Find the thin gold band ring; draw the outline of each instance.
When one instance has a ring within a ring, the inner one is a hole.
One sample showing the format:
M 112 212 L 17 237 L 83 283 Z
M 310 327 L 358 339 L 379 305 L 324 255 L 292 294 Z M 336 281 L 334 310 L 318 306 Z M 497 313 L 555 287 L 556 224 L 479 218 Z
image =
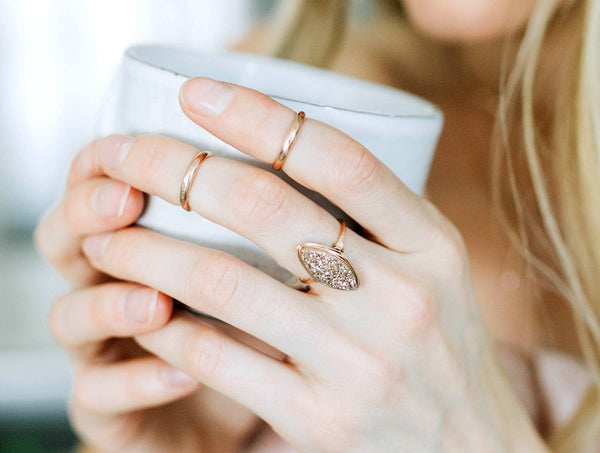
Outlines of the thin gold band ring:
M 189 202 L 189 198 L 191 187 L 193 183 L 197 173 L 200 166 L 208 157 L 212 156 L 211 152 L 201 152 L 194 156 L 189 165 L 186 171 L 181 185 L 180 192 L 180 204 L 184 210 L 189 211 L 191 210 Z
M 273 164 L 273 169 L 277 171 L 282 168 L 290 152 L 294 145 L 295 141 L 300 129 L 303 124 L 305 118 L 305 114 L 302 110 L 296 114 L 295 119 L 290 127 L 283 145 Z

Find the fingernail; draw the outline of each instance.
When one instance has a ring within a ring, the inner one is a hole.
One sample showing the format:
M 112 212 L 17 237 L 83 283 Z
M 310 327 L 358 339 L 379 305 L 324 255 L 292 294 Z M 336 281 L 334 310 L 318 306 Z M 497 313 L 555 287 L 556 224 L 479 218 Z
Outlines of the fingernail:
M 180 99 L 182 104 L 194 113 L 207 116 L 215 116 L 222 112 L 230 103 L 234 96 L 234 91 L 230 85 L 226 83 L 205 78 L 191 78 L 182 85 L 180 92 Z
M 144 323 L 151 322 L 154 318 L 158 296 L 158 291 L 148 288 L 135 288 L 127 293 L 122 299 L 120 307 L 122 316 L 125 321 L 135 323 Z
M 122 184 L 111 182 L 98 187 L 95 191 L 92 198 L 92 205 L 97 214 L 104 216 L 114 216 L 119 217 L 123 214 L 125 207 L 131 188 L 130 186 L 125 186 Z
M 135 137 L 123 135 L 112 135 L 98 141 L 96 150 L 98 161 L 102 166 L 115 169 L 122 163 L 130 149 Z
M 170 365 L 165 365 L 161 371 L 161 378 L 167 385 L 172 386 L 186 386 L 197 383 L 197 381 L 182 371 Z
M 113 233 L 105 233 L 107 234 L 102 234 L 88 237 L 83 240 L 82 247 L 83 251 L 88 257 L 95 258 L 101 258 L 111 237 Z

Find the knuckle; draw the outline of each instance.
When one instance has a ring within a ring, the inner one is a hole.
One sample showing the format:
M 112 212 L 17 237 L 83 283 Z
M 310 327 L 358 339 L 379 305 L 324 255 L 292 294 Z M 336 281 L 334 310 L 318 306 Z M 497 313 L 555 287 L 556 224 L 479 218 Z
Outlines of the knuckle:
M 259 131 L 264 131 L 263 135 L 272 134 L 274 124 L 279 126 L 281 123 L 280 116 L 275 114 L 275 112 L 272 106 L 272 100 L 266 96 L 262 95 L 253 98 L 253 102 L 256 102 L 255 111 L 261 113 L 253 116 L 253 129 Z
M 367 351 L 360 351 L 355 358 L 357 376 L 364 393 L 368 400 L 377 404 L 383 403 L 390 400 L 392 395 L 398 387 L 398 383 L 402 380 L 402 371 L 399 364 L 383 354 Z
M 99 438 L 106 439 L 110 439 L 111 444 L 110 447 L 114 451 L 133 451 L 134 447 L 144 435 L 146 431 L 144 423 L 146 419 L 138 412 L 128 412 L 112 417 L 110 423 L 105 426 L 100 434 Z
M 148 135 L 150 136 L 142 136 L 135 138 L 132 144 L 132 149 L 139 149 L 143 148 L 145 150 L 143 159 L 140 160 L 139 172 L 144 180 L 152 180 L 164 173 L 164 165 L 165 153 L 163 149 L 163 141 L 160 136 Z
M 140 404 L 149 398 L 148 392 L 144 392 L 145 386 L 141 385 L 141 380 L 139 375 L 134 372 L 128 372 L 123 374 L 123 387 L 127 395 L 127 399 L 132 403 L 136 404 Z
M 139 440 L 143 437 L 146 431 L 145 421 L 148 419 L 139 412 L 127 412 L 112 416 L 109 422 L 104 424 L 95 426 L 96 429 L 94 437 L 102 444 L 108 446 L 108 451 L 118 452 L 131 451 L 135 451 L 136 444 L 139 444 Z
M 111 305 L 115 306 L 114 302 L 119 300 L 105 297 L 109 294 L 111 296 L 115 294 L 109 291 L 94 290 L 91 294 L 89 309 L 87 313 L 94 328 L 103 333 L 110 334 L 116 329 L 114 327 L 119 320 L 117 306 L 113 311 Z
M 442 271 L 445 276 L 459 278 L 468 272 L 468 254 L 464 240 L 458 228 L 436 208 L 433 204 L 422 198 L 423 213 L 427 216 L 429 225 L 431 226 L 429 235 L 431 239 L 429 249 L 433 255 L 432 258 L 435 265 L 435 269 Z
M 440 265 L 447 271 L 454 273 L 463 273 L 467 264 L 467 253 L 464 241 L 458 229 L 449 221 L 445 219 L 438 231 L 438 240 L 435 249 L 440 261 Z
M 365 148 L 351 138 L 347 138 L 340 150 L 337 161 L 333 167 L 333 181 L 335 185 L 352 194 L 364 194 L 372 191 L 378 185 L 381 174 L 380 164 L 374 156 Z
M 264 171 L 254 171 L 252 175 L 243 178 L 239 187 L 244 187 L 243 197 L 237 191 L 233 193 L 235 210 L 240 221 L 251 224 L 272 224 L 277 225 L 279 219 L 286 219 L 290 214 L 289 209 L 292 203 L 287 203 L 289 195 L 287 188 L 278 178 Z
M 48 328 L 51 334 L 59 344 L 65 344 L 64 331 L 64 311 L 63 309 L 64 305 L 65 295 L 59 297 L 52 303 L 48 317 Z
M 66 238 L 63 232 L 57 228 L 63 224 L 63 220 L 57 220 L 60 215 L 64 220 L 64 203 L 61 203 L 57 208 L 42 219 L 33 234 L 33 241 L 38 251 L 51 263 L 55 266 L 61 266 L 67 263 L 79 251 L 71 238 Z M 60 228 L 65 228 L 71 237 L 77 237 L 72 224 L 68 223 Z
M 67 228 L 71 231 L 76 231 L 78 226 L 82 224 L 82 220 L 89 212 L 86 205 L 78 204 L 78 198 L 74 190 L 67 190 L 64 197 L 64 202 L 62 206 L 62 214 Z
M 221 335 L 216 328 L 206 325 L 199 329 L 192 335 L 187 340 L 182 349 L 183 358 L 182 358 L 185 368 L 189 370 L 195 376 L 214 376 L 218 374 L 221 367 L 224 345 L 224 341 Z
M 71 160 L 69 165 L 67 181 L 69 182 L 69 181 L 74 178 L 72 177 L 79 176 L 79 172 L 80 160 L 82 159 L 84 148 L 78 152 Z
M 40 222 L 35 230 L 33 235 L 34 243 L 41 254 L 49 260 L 52 261 L 59 259 L 59 251 L 54 245 L 55 241 L 50 240 L 48 236 L 49 225 L 49 216 L 45 216 Z
M 436 308 L 436 300 L 435 293 L 432 287 L 422 282 L 412 282 L 404 292 L 405 296 L 402 302 L 404 306 L 402 311 L 404 328 L 406 333 L 413 334 L 418 334 L 424 332 L 433 322 L 435 318 Z
M 98 451 L 111 451 L 115 452 L 130 451 L 143 435 L 144 429 L 144 423 L 146 419 L 141 412 L 130 412 L 119 414 L 112 414 L 109 420 L 104 419 L 105 423 L 98 423 L 98 417 L 90 417 L 90 410 L 86 408 L 80 407 L 76 401 L 71 400 L 68 409 L 68 414 L 71 425 L 79 436 L 92 447 L 98 448 Z
M 201 306 L 203 301 L 207 301 L 211 307 L 219 311 L 235 309 L 232 305 L 238 306 L 237 301 L 240 297 L 240 274 L 242 271 L 241 267 L 235 258 L 224 253 L 216 253 L 211 259 L 201 259 L 192 267 L 188 281 L 188 285 L 192 296 L 191 299 L 197 301 Z
M 134 268 L 137 258 L 139 254 L 139 250 L 143 248 L 145 241 L 145 237 L 141 228 L 135 227 L 130 227 L 113 233 L 105 248 L 102 260 L 113 267 L 118 266 L 119 270 L 124 271 Z
M 360 346 L 346 339 L 337 349 L 343 361 L 352 364 L 353 371 L 350 377 L 346 368 L 340 369 L 342 379 L 332 379 L 324 391 L 318 386 L 313 386 L 311 395 L 299 404 L 298 409 L 305 419 L 311 421 L 305 434 L 311 448 L 320 451 L 362 451 L 364 439 L 372 434 L 372 408 L 389 405 L 390 399 L 397 399 L 401 391 L 404 375 L 401 362 L 390 355 Z M 362 396 L 359 398 L 348 398 L 348 389 Z
M 99 140 L 94 140 L 86 145 L 81 149 L 79 151 L 71 161 L 67 178 L 67 187 L 82 179 L 87 179 L 90 175 L 90 173 L 97 171 L 96 158 L 96 154 L 95 150 Z
M 91 385 L 93 370 L 92 366 L 87 365 L 82 367 L 77 370 L 73 377 L 73 383 L 72 400 L 74 405 L 89 411 L 93 411 L 97 410 L 97 399 L 94 397 L 93 386 Z

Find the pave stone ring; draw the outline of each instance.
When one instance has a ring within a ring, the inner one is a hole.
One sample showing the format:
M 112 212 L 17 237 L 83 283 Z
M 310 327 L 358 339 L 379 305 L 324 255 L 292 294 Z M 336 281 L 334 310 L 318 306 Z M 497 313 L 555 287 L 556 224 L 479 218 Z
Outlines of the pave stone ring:
M 346 225 L 344 220 L 339 220 L 340 224 L 340 232 L 337 240 L 334 245 L 330 247 L 315 243 L 307 242 L 303 242 L 297 246 L 298 258 L 303 266 L 309 274 L 311 278 L 299 279 L 305 284 L 309 284 L 313 282 L 318 282 L 335 289 L 342 290 L 356 290 L 359 286 L 359 281 L 353 266 L 343 252 Z

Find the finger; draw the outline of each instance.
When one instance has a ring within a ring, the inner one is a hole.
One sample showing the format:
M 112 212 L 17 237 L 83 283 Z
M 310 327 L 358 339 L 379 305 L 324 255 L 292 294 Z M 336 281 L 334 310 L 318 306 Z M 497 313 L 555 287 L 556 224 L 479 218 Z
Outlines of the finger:
M 144 357 L 114 364 L 93 365 L 80 368 L 75 375 L 73 391 L 73 403 L 88 411 L 106 415 L 123 413 L 163 405 L 178 399 L 189 394 L 198 388 L 199 382 L 188 375 L 158 358 L 154 357 Z
M 191 208 L 202 216 L 244 236 L 260 246 L 285 268 L 295 275 L 306 277 L 307 273 L 298 259 L 297 247 L 301 242 L 310 241 L 328 245 L 333 244 L 338 236 L 340 227 L 339 222 L 325 210 L 273 174 L 245 163 L 215 156 L 202 162 L 191 189 L 190 202 Z M 198 151 L 193 147 L 172 139 L 156 136 L 141 136 L 132 141 L 127 149 L 122 148 L 123 136 L 111 136 L 100 141 L 97 149 L 100 162 L 111 176 L 143 191 L 157 195 L 174 204 L 179 203 L 180 183 L 192 158 Z M 347 255 L 351 262 L 357 262 L 356 274 L 362 275 L 366 273 L 370 254 L 365 249 L 371 244 L 348 228 L 345 240 Z M 322 286 L 314 290 L 319 293 L 338 291 Z M 363 283 L 368 284 L 368 277 Z
M 83 357 L 94 351 L 99 342 L 114 337 L 128 337 L 158 329 L 169 320 L 172 310 L 172 299 L 151 288 L 129 283 L 109 283 L 102 285 L 73 291 L 59 298 L 53 303 L 49 317 L 49 328 L 57 342 L 76 356 Z
M 329 340 L 330 330 L 326 327 L 325 310 L 314 300 L 314 296 L 294 290 L 229 254 L 180 241 L 139 227 L 132 227 L 111 234 L 87 238 L 82 247 L 92 263 L 100 270 L 118 278 L 137 282 L 157 289 L 200 311 L 207 313 L 257 337 L 307 366 L 326 369 L 332 358 L 323 350 L 313 351 L 305 345 L 314 343 L 316 337 L 324 342 Z
M 69 188 L 85 180 L 104 175 L 103 171 L 97 160 L 95 149 L 97 145 L 97 139 L 82 148 L 72 160 L 67 179 L 66 187 Z
M 314 120 L 307 119 L 299 132 L 293 148 L 285 162 L 284 171 L 301 184 L 322 194 L 363 226 L 379 242 L 391 248 L 404 251 L 418 250 L 427 246 L 429 237 L 433 232 L 427 219 L 432 213 L 428 207 L 424 208 L 425 201 L 410 191 L 391 171 L 363 146 L 339 130 Z M 212 134 L 236 148 L 264 162 L 272 163 L 280 151 L 296 113 L 267 96 L 254 90 L 235 85 L 198 77 L 190 80 L 183 85 L 180 94 L 180 103 L 187 116 Z
M 72 426 L 88 446 L 93 446 L 95 451 L 139 453 L 164 452 L 166 443 L 178 441 L 169 435 L 172 430 L 167 426 L 160 425 L 155 413 L 146 409 L 166 404 L 186 396 L 198 389 L 198 382 L 191 379 L 158 358 L 143 358 L 108 366 L 83 368 L 76 374 L 73 395 L 68 408 Z
M 73 159 L 70 166 L 68 174 L 66 187 L 69 188 L 86 180 L 105 175 L 104 171 L 99 162 L 96 150 L 99 140 L 95 140 L 82 148 Z M 123 136 L 123 144 L 125 144 L 133 137 Z
M 81 237 L 85 235 L 115 230 L 131 224 L 139 217 L 144 205 L 142 193 L 121 182 L 114 181 L 106 177 L 95 177 L 88 180 L 83 180 L 69 187 L 59 205 L 40 222 L 35 234 L 36 243 L 42 254 L 71 282 L 78 285 L 90 283 L 90 279 L 97 273 L 86 263 L 81 254 Z
M 163 329 L 135 338 L 142 347 L 195 378 L 202 383 L 237 401 L 265 420 L 282 422 L 294 416 L 289 409 L 303 399 L 304 387 L 302 378 L 294 369 L 283 363 L 272 359 L 232 339 L 215 327 L 188 314 L 177 314 Z

